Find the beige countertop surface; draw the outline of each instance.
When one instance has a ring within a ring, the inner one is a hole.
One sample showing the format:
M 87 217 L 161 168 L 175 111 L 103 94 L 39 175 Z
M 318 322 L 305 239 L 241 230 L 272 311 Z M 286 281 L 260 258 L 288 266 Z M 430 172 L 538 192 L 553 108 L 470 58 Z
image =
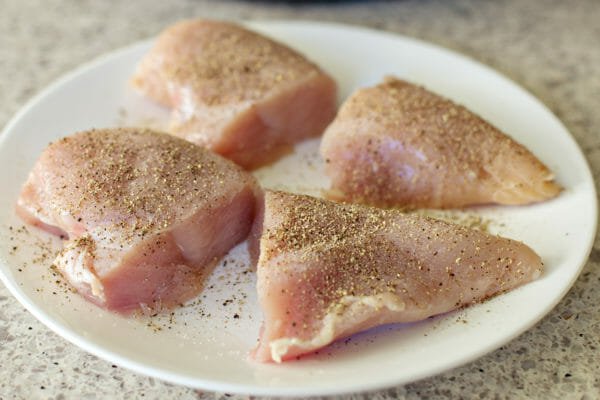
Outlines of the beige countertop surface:
M 94 1 L 90 0 L 0 0 L 0 126 L 4 125 L 27 100 L 65 72 L 100 55 L 157 34 L 162 28 L 179 19 L 200 16 L 231 19 L 298 19 L 342 22 L 386 30 L 421 39 L 467 55 L 503 73 L 531 92 L 559 117 L 581 146 L 596 177 L 600 174 L 600 6 L 599 0 L 547 1 L 502 0 L 328 1 L 306 2 L 203 0 Z M 382 391 L 339 398 L 415 399 L 422 398 L 529 398 L 600 399 L 600 242 L 596 240 L 590 259 L 574 286 L 558 306 L 533 328 L 508 344 L 476 361 L 434 377 Z M 52 332 L 33 317 L 0 284 L 0 399 L 201 399 L 246 397 L 198 391 L 177 386 L 131 372 L 84 352 Z

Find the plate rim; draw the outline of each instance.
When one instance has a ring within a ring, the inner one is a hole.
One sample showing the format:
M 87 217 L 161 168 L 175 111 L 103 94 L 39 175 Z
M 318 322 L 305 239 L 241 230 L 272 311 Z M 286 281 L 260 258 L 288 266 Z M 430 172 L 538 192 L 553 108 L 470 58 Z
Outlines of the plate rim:
M 529 330 L 552 311 L 571 289 L 587 262 L 596 238 L 598 223 L 598 203 L 594 178 L 587 159 L 581 148 L 571 133 L 562 122 L 545 104 L 526 89 L 500 72 L 472 57 L 455 50 L 399 33 L 351 24 L 308 20 L 264 19 L 253 20 L 235 20 L 235 22 L 254 28 L 292 27 L 306 29 L 323 28 L 339 30 L 349 30 L 365 35 L 384 37 L 391 40 L 399 40 L 449 56 L 460 59 L 501 80 L 503 85 L 509 85 L 534 102 L 566 133 L 567 138 L 586 167 L 584 174 L 585 180 L 591 182 L 590 205 L 593 209 L 592 222 L 587 233 L 588 241 L 585 247 L 587 251 L 579 254 L 577 270 L 559 295 L 554 297 L 552 302 L 528 322 L 500 340 L 481 346 L 469 356 L 440 363 L 437 367 L 404 377 L 390 377 L 372 382 L 350 383 L 343 388 L 327 388 L 264 386 L 241 384 L 233 384 L 213 379 L 190 378 L 178 373 L 156 369 L 102 347 L 71 330 L 39 309 L 12 278 L 4 270 L 10 267 L 0 258 L 0 279 L 12 295 L 35 317 L 55 333 L 87 352 L 107 361 L 118 365 L 133 372 L 187 387 L 227 393 L 280 396 L 305 396 L 361 393 L 405 384 L 433 376 L 473 361 L 499 348 Z M 156 35 L 113 50 L 98 56 L 61 75 L 28 100 L 5 125 L 0 134 L 0 149 L 4 146 L 6 141 L 11 137 L 10 133 L 23 117 L 27 115 L 36 105 L 60 87 L 84 73 L 132 51 L 137 47 L 146 46 L 154 40 Z

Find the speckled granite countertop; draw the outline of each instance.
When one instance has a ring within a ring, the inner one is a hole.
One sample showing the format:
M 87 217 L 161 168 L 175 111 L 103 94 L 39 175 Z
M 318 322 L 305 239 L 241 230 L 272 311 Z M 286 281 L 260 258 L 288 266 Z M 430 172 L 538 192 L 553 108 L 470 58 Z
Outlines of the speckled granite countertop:
M 24 102 L 60 75 L 98 55 L 153 35 L 172 22 L 184 17 L 197 16 L 248 19 L 304 19 L 345 22 L 387 30 L 423 39 L 468 55 L 504 73 L 537 96 L 563 121 L 583 149 L 596 176 L 600 176 L 600 11 L 598 0 L 552 1 L 499 0 L 495 1 L 463 0 L 272 2 L 187 0 L 109 1 L 75 0 L 0 0 L 0 126 L 5 124 Z M 509 344 L 475 362 L 429 379 L 384 391 L 351 397 L 394 398 L 537 398 L 592 399 L 600 397 L 600 245 L 597 239 L 589 261 L 573 288 L 557 307 L 534 328 Z M 85 353 L 56 335 L 36 320 L 0 284 L 0 399 L 127 399 L 148 398 L 209 399 L 228 396 L 224 394 L 204 393 L 137 375 Z

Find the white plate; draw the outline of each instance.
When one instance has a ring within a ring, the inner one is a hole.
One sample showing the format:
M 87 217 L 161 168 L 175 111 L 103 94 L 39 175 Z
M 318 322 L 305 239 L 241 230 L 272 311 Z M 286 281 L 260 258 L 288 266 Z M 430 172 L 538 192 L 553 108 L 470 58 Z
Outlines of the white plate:
M 470 361 L 498 347 L 525 331 L 551 310 L 571 286 L 586 260 L 595 234 L 597 207 L 593 180 L 583 155 L 565 128 L 542 104 L 521 88 L 490 69 L 457 54 L 409 38 L 347 26 L 305 22 L 262 22 L 249 25 L 300 50 L 335 76 L 341 88 L 341 100 L 357 87 L 377 83 L 385 74 L 393 74 L 424 85 L 470 107 L 528 147 L 552 169 L 565 190 L 556 200 L 528 207 L 489 207 L 471 211 L 491 220 L 490 230 L 526 242 L 542 256 L 547 269 L 538 281 L 477 306 L 423 322 L 379 328 L 331 346 L 316 355 L 280 365 L 257 365 L 246 360 L 246 355 L 256 342 L 261 316 L 254 289 L 255 277 L 248 269 L 245 245 L 240 245 L 227 257 L 228 263 L 217 268 L 206 291 L 191 304 L 166 316 L 128 319 L 97 309 L 66 289 L 48 268 L 59 241 L 33 229 L 20 231 L 21 224 L 12 210 L 20 188 L 33 164 L 48 142 L 82 129 L 134 123 L 159 126 L 164 123 L 165 111 L 153 106 L 127 88 L 127 80 L 139 60 L 152 43 L 143 42 L 92 62 L 63 78 L 27 104 L 7 126 L 0 140 L 0 177 L 3 189 L 0 195 L 0 269 L 3 282 L 28 310 L 54 331 L 84 349 L 121 366 L 171 382 L 209 390 L 264 395 L 316 395 L 368 390 L 407 382 L 429 376 Z M 256 173 L 266 186 L 318 194 L 325 181 L 316 152 L 318 140 L 299 145 L 296 154 Z

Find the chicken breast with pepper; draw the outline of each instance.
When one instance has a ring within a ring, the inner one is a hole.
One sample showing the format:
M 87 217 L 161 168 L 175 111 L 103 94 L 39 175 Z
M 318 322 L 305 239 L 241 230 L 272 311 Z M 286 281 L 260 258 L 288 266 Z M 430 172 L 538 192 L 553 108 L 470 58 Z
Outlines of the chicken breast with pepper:
M 17 212 L 26 221 L 67 239 L 64 248 L 54 263 L 70 283 L 83 295 L 94 303 L 112 310 L 126 313 L 145 305 L 151 307 L 176 305 L 197 294 L 201 287 L 205 275 L 217 261 L 235 245 L 246 238 L 255 214 L 255 197 L 259 190 L 253 178 L 232 162 L 181 139 L 165 134 L 140 129 L 107 129 L 82 132 L 56 141 L 45 149 L 28 177 L 17 203 Z
M 255 360 L 279 362 L 318 350 L 338 339 L 382 324 L 417 321 L 487 299 L 537 278 L 542 272 L 542 260 L 532 249 L 519 242 L 414 214 L 405 214 L 397 210 L 386 210 L 359 205 L 343 204 L 311 197 L 280 192 L 265 192 L 264 208 L 260 213 L 253 230 L 258 238 L 259 259 L 257 268 L 259 301 L 265 316 L 259 343 L 253 354 Z
M 358 90 L 343 104 L 334 122 L 328 127 L 321 144 L 321 153 L 326 162 L 326 171 L 332 181 L 330 196 L 335 199 L 388 207 L 426 208 L 452 208 L 491 203 L 514 205 L 528 204 L 554 198 L 562 189 L 554 182 L 552 172 L 527 149 L 464 107 L 413 84 L 394 78 L 387 78 L 384 82 L 376 86 Z
M 205 20 L 190 20 L 177 23 L 161 33 L 152 49 L 140 63 L 132 80 L 134 86 L 151 99 L 173 109 L 171 133 L 216 152 L 246 168 L 253 168 L 267 164 L 282 155 L 295 143 L 303 139 L 320 135 L 335 116 L 336 104 L 336 85 L 332 78 L 299 53 L 282 44 L 233 23 Z

